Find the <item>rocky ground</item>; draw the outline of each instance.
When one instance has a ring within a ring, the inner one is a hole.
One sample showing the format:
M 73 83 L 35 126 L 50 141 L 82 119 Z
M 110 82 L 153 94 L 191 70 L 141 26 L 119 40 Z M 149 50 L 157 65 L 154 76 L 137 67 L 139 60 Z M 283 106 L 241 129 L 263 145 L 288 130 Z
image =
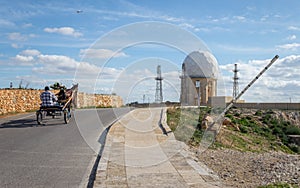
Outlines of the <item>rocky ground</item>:
M 291 155 L 283 153 L 276 152 L 260 153 L 246 152 L 242 152 L 234 150 L 226 149 L 217 149 L 215 150 L 209 149 L 199 155 L 198 154 L 198 159 L 204 163 L 216 173 L 221 179 L 224 185 L 232 187 L 257 187 L 261 185 L 265 185 L 275 183 L 288 183 L 293 185 L 296 187 L 300 187 L 300 155 Z

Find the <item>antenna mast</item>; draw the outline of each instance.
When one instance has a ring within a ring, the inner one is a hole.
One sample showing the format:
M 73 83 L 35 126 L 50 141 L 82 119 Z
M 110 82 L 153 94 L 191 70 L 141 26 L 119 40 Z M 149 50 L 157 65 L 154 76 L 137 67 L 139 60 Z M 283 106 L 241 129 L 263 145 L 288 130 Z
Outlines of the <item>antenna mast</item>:
M 239 70 L 237 68 L 237 64 L 234 64 L 234 68 L 233 73 L 234 71 L 233 84 L 233 101 L 236 102 L 239 91 L 238 80 L 239 80 L 238 76 L 238 72 Z
M 159 64 L 157 67 L 157 77 L 155 78 L 156 82 L 156 90 L 155 99 L 155 103 L 162 103 L 163 99 L 162 88 L 162 81 L 163 79 L 161 75 L 161 67 Z

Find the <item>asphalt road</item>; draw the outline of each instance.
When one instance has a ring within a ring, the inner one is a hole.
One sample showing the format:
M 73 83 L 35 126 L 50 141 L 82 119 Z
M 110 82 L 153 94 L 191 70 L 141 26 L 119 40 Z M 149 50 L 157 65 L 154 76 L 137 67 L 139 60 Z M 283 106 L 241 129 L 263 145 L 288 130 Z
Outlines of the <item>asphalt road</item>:
M 81 110 L 75 111 L 70 122 L 66 125 L 61 117 L 53 119 L 49 119 L 44 126 L 36 126 L 36 118 L 34 113 L 14 116 L 4 118 L 0 118 L 0 187 L 66 187 L 86 187 L 89 175 L 93 164 L 97 155 L 98 148 L 93 148 L 89 142 L 99 142 L 99 137 L 104 128 L 111 124 L 118 116 L 121 116 L 129 111 L 128 107 L 118 109 Z

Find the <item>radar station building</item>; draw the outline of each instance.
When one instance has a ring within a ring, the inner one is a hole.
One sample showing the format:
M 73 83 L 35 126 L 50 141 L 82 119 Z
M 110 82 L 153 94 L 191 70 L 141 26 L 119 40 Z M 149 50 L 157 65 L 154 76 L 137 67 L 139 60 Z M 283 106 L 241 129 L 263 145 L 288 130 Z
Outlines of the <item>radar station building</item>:
M 217 92 L 217 84 L 218 70 L 217 61 L 215 57 L 211 53 L 207 51 L 194 51 L 187 56 L 184 61 L 182 65 L 181 86 L 181 90 L 180 101 L 182 105 L 190 106 L 194 106 L 207 105 L 209 101 L 209 98 L 216 96 Z

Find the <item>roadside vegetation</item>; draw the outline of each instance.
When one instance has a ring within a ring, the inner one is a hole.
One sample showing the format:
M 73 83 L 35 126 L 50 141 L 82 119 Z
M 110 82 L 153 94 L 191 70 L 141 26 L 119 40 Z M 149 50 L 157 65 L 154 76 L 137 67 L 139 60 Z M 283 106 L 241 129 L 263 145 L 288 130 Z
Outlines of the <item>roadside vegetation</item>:
M 257 188 L 297 188 L 297 186 L 296 185 L 292 185 L 287 183 L 275 183 L 277 184 L 272 184 L 264 186 L 260 186 Z
M 292 154 L 300 154 L 300 147 L 293 142 L 289 135 L 300 135 L 300 127 L 299 123 L 296 123 L 295 117 L 287 116 L 283 114 L 299 114 L 299 112 L 287 112 L 271 110 L 258 110 L 238 109 L 232 108 L 225 116 L 226 120 L 231 123 L 229 125 L 223 126 L 215 141 L 211 146 L 211 148 L 228 148 L 243 151 L 259 152 L 276 151 L 280 151 Z M 174 133 L 177 139 L 185 142 L 191 146 L 198 146 L 201 140 L 205 130 L 201 126 L 203 119 L 205 115 L 213 113 L 213 110 L 209 108 L 169 108 L 167 111 L 167 122 L 169 126 Z

